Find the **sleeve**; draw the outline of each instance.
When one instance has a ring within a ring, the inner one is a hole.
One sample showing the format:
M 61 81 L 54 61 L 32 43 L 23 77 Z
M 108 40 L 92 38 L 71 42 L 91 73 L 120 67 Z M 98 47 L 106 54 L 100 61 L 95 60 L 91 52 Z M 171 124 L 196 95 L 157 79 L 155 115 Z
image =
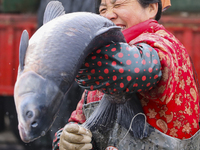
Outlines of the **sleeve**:
M 83 109 L 82 111 L 83 106 L 86 93 L 86 89 L 82 95 L 81 99 L 78 103 L 76 108 L 77 109 L 73 111 L 70 118 L 69 117 L 69 122 L 73 122 L 80 123 L 80 124 L 84 123 L 86 119 L 83 113 Z
M 136 92 L 147 91 L 153 88 L 159 81 L 162 75 L 160 62 L 158 54 L 156 50 L 149 45 L 144 43 L 139 43 L 131 46 L 126 43 L 113 43 L 95 51 L 88 55 L 79 72 L 76 79 L 80 86 L 88 90 L 100 90 L 107 94 L 111 94 L 124 92 L 131 93 Z
M 63 130 L 63 128 L 61 129 L 55 133 L 52 145 L 52 150 L 59 150 L 59 146 L 60 136 Z
M 159 61 L 161 65 L 162 76 L 155 88 L 153 88 L 149 91 L 143 91 L 140 93 L 145 100 L 144 101 L 148 100 L 149 101 L 155 102 L 164 105 L 168 103 L 169 103 L 174 95 L 177 91 L 177 84 L 179 81 L 181 76 L 179 70 L 183 60 L 186 64 L 190 63 L 190 60 L 186 58 L 188 58 L 188 54 L 187 54 L 185 49 L 181 43 L 170 33 L 167 31 L 163 30 L 159 30 L 155 33 L 144 33 L 139 36 L 133 40 L 128 44 L 132 45 L 136 45 L 138 43 L 146 43 L 154 49 L 159 57 Z M 183 69 L 186 66 L 182 66 Z M 187 77 L 186 74 L 183 76 Z M 146 102 L 143 104 L 146 105 Z M 187 70 L 190 71 L 190 69 Z

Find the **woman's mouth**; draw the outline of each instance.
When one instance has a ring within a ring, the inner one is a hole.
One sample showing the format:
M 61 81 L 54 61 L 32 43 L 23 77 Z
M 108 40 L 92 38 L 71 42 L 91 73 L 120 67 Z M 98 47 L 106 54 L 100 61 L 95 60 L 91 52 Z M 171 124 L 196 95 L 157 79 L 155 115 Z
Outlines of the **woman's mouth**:
M 122 27 L 120 28 L 122 28 L 121 31 L 125 30 L 127 28 L 124 26 Z
M 126 28 L 126 26 L 122 25 L 116 25 L 120 27 L 121 27 L 121 31 L 125 30 Z

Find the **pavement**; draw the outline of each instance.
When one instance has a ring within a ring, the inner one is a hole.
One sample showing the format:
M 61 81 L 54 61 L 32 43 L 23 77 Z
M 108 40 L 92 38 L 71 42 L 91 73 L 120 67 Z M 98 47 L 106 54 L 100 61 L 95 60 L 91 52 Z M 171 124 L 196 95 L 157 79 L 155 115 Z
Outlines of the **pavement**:
M 45 145 L 42 140 L 45 140 L 41 138 L 36 141 L 32 143 L 28 143 L 28 144 L 22 142 L 21 139 L 17 138 L 15 134 L 11 131 L 10 126 L 10 124 L 8 116 L 6 114 L 5 119 L 5 129 L 2 131 L 0 131 L 0 150 L 52 150 L 51 145 Z
M 24 149 L 21 145 L 15 144 L 0 144 L 0 150 L 24 150 Z
M 5 130 L 1 131 L 0 134 L 0 150 L 25 150 L 23 146 L 19 144 L 19 142 L 17 138 L 15 136 L 11 131 L 9 127 L 9 120 L 6 116 L 5 119 L 5 126 L 6 124 Z

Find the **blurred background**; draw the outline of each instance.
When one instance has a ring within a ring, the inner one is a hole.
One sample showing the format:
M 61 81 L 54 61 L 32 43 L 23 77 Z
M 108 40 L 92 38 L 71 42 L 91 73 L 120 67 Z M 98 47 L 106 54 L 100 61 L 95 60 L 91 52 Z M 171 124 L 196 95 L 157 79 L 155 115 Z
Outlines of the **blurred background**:
M 13 95 L 13 89 L 16 78 L 19 60 L 18 59 L 18 51 L 20 38 L 21 34 L 24 29 L 28 31 L 30 36 L 34 34 L 34 33 L 42 24 L 44 10 L 47 4 L 51 0 L 0 0 L 0 150 L 31 150 L 35 149 L 44 150 L 51 150 L 52 139 L 55 132 L 66 124 L 71 113 L 76 107 L 76 105 L 80 98 L 83 91 L 75 82 L 70 92 L 66 95 L 64 103 L 54 124 L 47 135 L 31 143 L 26 144 L 21 141 L 18 131 L 18 124 Z M 186 48 L 192 59 L 197 75 L 200 73 L 200 66 L 198 60 L 200 60 L 200 0 L 171 0 L 172 6 L 168 10 L 164 12 L 160 22 L 162 24 L 180 40 Z M 58 0 L 63 3 L 66 13 L 78 11 L 82 11 L 95 12 L 95 7 L 94 0 Z M 200 81 L 200 75 L 197 77 Z

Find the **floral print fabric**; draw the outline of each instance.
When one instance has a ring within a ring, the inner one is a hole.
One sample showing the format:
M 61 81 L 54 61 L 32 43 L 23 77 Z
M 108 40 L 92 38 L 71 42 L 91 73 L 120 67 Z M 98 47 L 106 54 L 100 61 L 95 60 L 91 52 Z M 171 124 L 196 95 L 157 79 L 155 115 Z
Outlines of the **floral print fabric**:
M 186 50 L 182 44 L 170 33 L 161 25 L 157 24 L 157 22 L 152 20 L 144 22 L 147 23 L 149 28 L 144 31 L 137 37 L 130 40 L 129 44 L 132 45 L 143 42 L 148 44 L 153 47 L 157 51 L 160 58 L 161 65 L 162 69 L 162 77 L 160 81 L 155 88 L 147 92 L 140 92 L 144 113 L 146 114 L 148 123 L 157 129 L 166 134 L 180 139 L 185 139 L 189 138 L 196 133 L 199 129 L 199 100 L 197 88 L 194 80 L 192 67 L 189 56 Z M 133 28 L 129 30 L 133 30 Z

